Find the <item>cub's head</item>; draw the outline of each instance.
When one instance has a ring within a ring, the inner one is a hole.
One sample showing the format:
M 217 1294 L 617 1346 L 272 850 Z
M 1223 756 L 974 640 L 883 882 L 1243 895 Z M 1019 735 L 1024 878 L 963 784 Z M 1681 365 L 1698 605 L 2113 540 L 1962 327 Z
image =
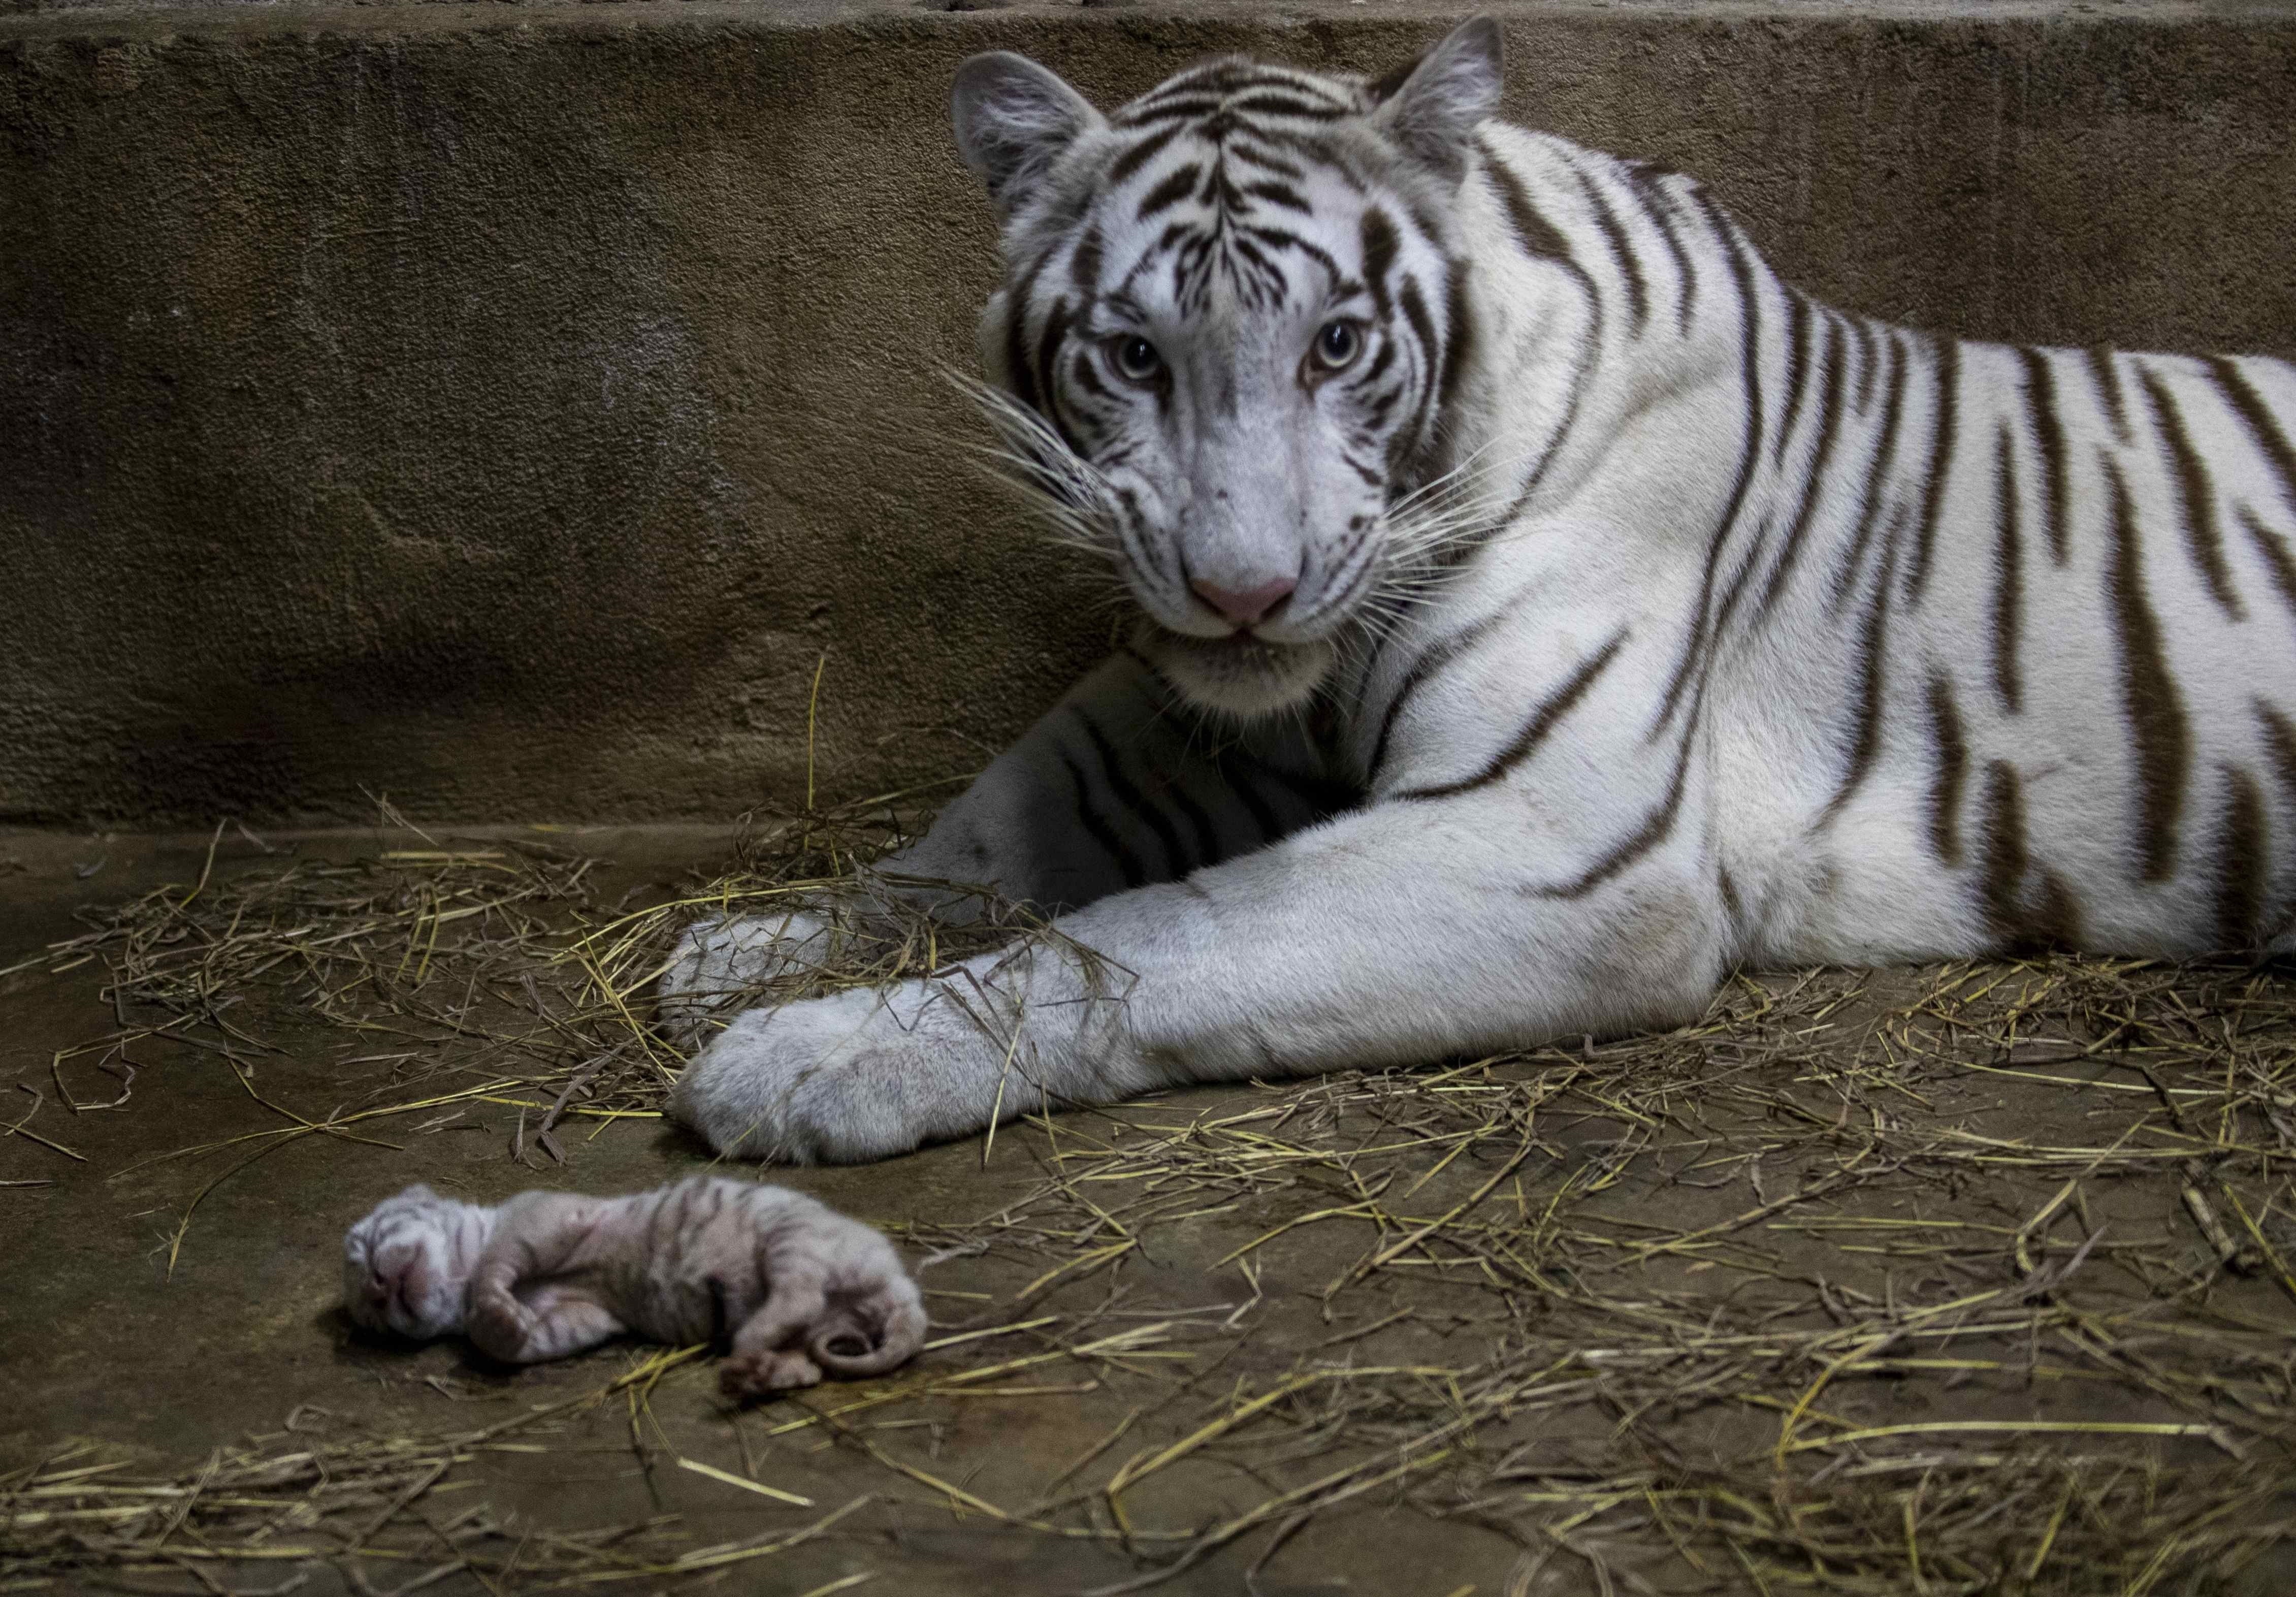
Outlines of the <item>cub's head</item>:
M 426 1185 L 414 1184 L 381 1204 L 352 1227 L 346 1238 L 344 1272 L 346 1308 L 353 1321 L 364 1327 L 415 1338 L 431 1338 L 460 1329 L 464 1315 L 464 1288 L 491 1231 L 494 1216 L 489 1209 L 441 1197 Z
M 1001 216 L 1006 276 L 982 316 L 983 365 L 1002 391 L 1001 425 L 1070 531 L 1111 555 L 1145 618 L 1139 644 L 1179 689 L 1205 704 L 1249 716 L 1299 704 L 1328 672 L 1347 627 L 1395 594 L 1425 541 L 1414 529 L 1414 503 L 1445 472 L 1447 421 L 1473 339 L 1452 214 L 1476 126 L 1496 111 L 1501 79 L 1498 28 L 1481 18 L 1457 29 L 1417 63 L 1377 82 L 1314 75 L 1232 57 L 1195 67 L 1106 117 L 1049 70 L 1010 53 L 974 56 L 959 70 L 952 99 L 956 143 Z

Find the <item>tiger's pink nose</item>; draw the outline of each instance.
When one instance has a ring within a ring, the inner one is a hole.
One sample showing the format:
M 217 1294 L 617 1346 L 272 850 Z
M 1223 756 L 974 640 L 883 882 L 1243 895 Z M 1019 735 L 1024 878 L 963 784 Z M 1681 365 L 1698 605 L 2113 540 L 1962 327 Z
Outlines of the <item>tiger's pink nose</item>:
M 1193 591 L 1238 629 L 1257 623 L 1294 590 L 1295 581 L 1290 579 L 1277 579 L 1250 589 L 1240 591 L 1226 590 L 1199 579 L 1191 582 Z

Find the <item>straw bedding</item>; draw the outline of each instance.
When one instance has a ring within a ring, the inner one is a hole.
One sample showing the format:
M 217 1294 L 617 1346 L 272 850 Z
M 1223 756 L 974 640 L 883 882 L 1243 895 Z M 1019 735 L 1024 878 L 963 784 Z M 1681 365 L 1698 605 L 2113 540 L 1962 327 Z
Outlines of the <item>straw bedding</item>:
M 920 1504 L 1077 1546 L 1095 1590 L 1141 1590 L 1210 1560 L 1255 1572 L 1351 1503 L 1479 1525 L 1520 1548 L 1498 1591 L 2071 1593 L 2266 1592 L 2296 1529 L 2296 988 L 2280 968 L 2053 959 L 1891 972 L 1739 975 L 1699 1025 L 1668 1034 L 1066 1112 L 1049 1105 L 996 1137 L 1037 1173 L 988 1212 L 897 1227 L 949 1325 L 911 1370 L 767 1411 L 767 1433 L 818 1436 L 874 1472 L 872 1491 L 758 1537 L 705 1543 L 660 1518 L 575 1535 L 505 1526 L 473 1472 L 491 1452 L 550 1450 L 580 1415 L 625 1410 L 639 1452 L 652 1404 L 706 1402 L 696 1349 L 600 1355 L 588 1391 L 482 1428 L 382 1436 L 307 1412 L 176 1474 L 140 1471 L 94 1447 L 0 1465 L 0 1592 L 101 1578 L 149 1590 L 268 1592 L 291 1569 L 328 1564 L 359 1591 L 554 1589 L 751 1569 L 817 1538 L 866 1538 L 889 1503 Z M 576 1131 L 654 1115 L 682 1061 L 647 1028 L 647 992 L 676 926 L 698 911 L 825 901 L 853 866 L 897 840 L 897 804 L 882 800 L 749 829 L 729 870 L 627 903 L 599 901 L 592 861 L 560 849 L 420 836 L 350 864 L 289 858 L 174 885 L 113 910 L 37 963 L 102 970 L 103 1033 L 54 1061 L 59 1101 L 137 1103 L 137 1057 L 172 1039 L 234 1075 L 274 1124 L 180 1153 L 203 1177 L 174 1225 L 168 1260 L 197 1243 L 200 1198 L 278 1147 L 316 1137 L 381 1140 L 405 1116 L 482 1101 L 517 1110 L 507 1156 L 548 1170 Z M 967 1459 L 919 1451 L 922 1421 L 980 1403 L 1063 1404 L 1112 1420 L 1017 1496 L 976 1489 Z M 249 1066 L 270 1047 L 252 1017 L 291 1010 L 390 1079 L 368 1099 L 310 1115 L 266 1097 Z M 915 974 L 1032 928 L 985 895 L 982 926 L 853 941 L 762 1000 Z

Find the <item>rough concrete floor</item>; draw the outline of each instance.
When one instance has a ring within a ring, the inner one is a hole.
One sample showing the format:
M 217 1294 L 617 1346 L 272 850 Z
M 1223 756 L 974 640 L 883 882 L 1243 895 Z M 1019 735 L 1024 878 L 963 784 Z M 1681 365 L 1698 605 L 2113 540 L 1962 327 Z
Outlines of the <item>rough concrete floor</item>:
M 181 1161 L 118 1173 L 159 1155 L 279 1124 L 209 1058 L 184 1048 L 137 1077 L 131 1103 L 113 1114 L 61 1115 L 48 1077 L 52 1053 L 109 1028 L 94 968 L 0 979 L 0 1083 L 11 1121 L 33 1105 L 19 1082 L 49 1097 L 33 1124 L 86 1162 L 18 1138 L 0 1140 L 0 1180 L 52 1179 L 53 1186 L 0 1190 L 0 1354 L 10 1395 L 0 1409 L 0 1471 L 73 1438 L 126 1444 L 153 1462 L 182 1467 L 309 1404 L 381 1433 L 455 1430 L 594 1387 L 631 1356 L 625 1348 L 518 1373 L 492 1371 L 455 1344 L 411 1350 L 364 1338 L 339 1309 L 341 1233 L 380 1198 L 414 1180 L 485 1203 L 539 1184 L 611 1192 L 645 1188 L 704 1167 L 708 1149 L 674 1130 L 641 1121 L 562 1138 L 570 1166 L 535 1172 L 510 1161 L 515 1110 L 485 1107 L 432 1131 L 384 1130 L 399 1149 L 305 1138 L 259 1160 L 201 1200 L 171 1280 L 163 1279 L 167 1244 L 184 1206 L 227 1163 Z M 697 1544 L 817 1518 L 659 1464 L 668 1454 L 748 1471 L 827 1507 L 872 1491 L 920 1502 L 926 1495 L 810 1436 L 767 1439 L 783 1411 L 726 1413 L 704 1372 L 688 1371 L 655 1393 L 646 1462 L 633 1453 L 627 1418 L 611 1408 L 587 1433 L 552 1438 L 549 1453 L 489 1470 L 493 1501 L 545 1525 L 589 1527 L 676 1513 Z M 1099 1551 L 905 1505 L 865 1544 L 800 1547 L 769 1570 L 743 1569 L 734 1589 L 798 1593 L 866 1569 L 889 1593 L 1060 1593 L 1123 1577 L 1136 1566 Z M 0 836 L 0 856 L 25 868 L 0 876 L 0 967 L 82 928 L 71 912 L 198 877 L 206 838 Z M 1515 1549 L 1490 1532 L 1378 1511 L 1349 1518 L 1265 1573 L 1264 1593 L 1494 1591 Z M 1027 1501 L 1037 1484 L 1104 1436 L 1135 1399 L 1107 1393 L 947 1404 L 916 1452 L 993 1500 Z M 985 1170 L 977 1141 L 870 1168 L 776 1172 L 774 1177 L 877 1222 L 973 1214 L 1036 1183 L 1031 1140 L 1006 1132 Z M 249 1015 L 245 1022 L 291 1050 L 258 1070 L 264 1094 L 314 1115 L 386 1080 L 376 1065 L 341 1066 L 342 1040 Z M 598 888 L 603 900 L 723 859 L 722 828 L 590 829 L 558 839 L 615 861 Z M 972 1324 L 980 1295 L 1012 1283 L 978 1279 L 958 1260 L 929 1278 L 936 1319 Z M 1236 1285 L 1177 1276 L 1158 1296 L 1170 1304 L 1215 1302 Z M 376 849 L 372 833 L 295 839 L 301 852 L 348 858 Z M 1234 1510 L 1232 1492 L 1158 1503 L 1180 1524 Z M 1240 1564 L 1176 1579 L 1174 1593 L 1237 1592 Z M 994 1343 L 964 1348 L 972 1362 L 1031 1350 Z M 250 845 L 226 846 L 222 868 L 264 861 Z
M 163 1261 L 176 1220 L 226 1163 L 157 1157 L 281 1124 L 208 1054 L 154 1048 L 121 1109 L 67 1115 L 53 1103 L 51 1056 L 109 1028 L 96 968 L 0 977 L 0 1125 L 45 1101 L 29 1125 L 79 1155 L 0 1136 L 0 1181 L 53 1183 L 0 1187 L 0 1474 L 77 1437 L 124 1445 L 150 1465 L 178 1469 L 309 1404 L 345 1424 L 394 1434 L 458 1429 L 596 1387 L 634 1356 L 626 1347 L 523 1372 L 487 1370 L 450 1343 L 410 1351 L 355 1335 L 338 1307 L 340 1235 L 379 1197 L 417 1179 L 486 1202 L 538 1183 L 609 1192 L 645 1187 L 703 1165 L 705 1150 L 659 1123 L 624 1120 L 563 1138 L 566 1168 L 522 1169 L 509 1157 L 517 1111 L 491 1104 L 370 1126 L 397 1148 L 305 1136 L 242 1169 L 201 1198 L 171 1280 Z M 669 1465 L 691 1458 L 833 1505 L 868 1493 L 880 1501 L 850 1528 L 729 1576 L 729 1589 L 804 1594 L 864 1574 L 872 1591 L 903 1593 L 1064 1593 L 1122 1579 L 1142 1567 L 1101 1542 L 1031 1535 L 963 1513 L 816 1428 L 774 1436 L 787 1407 L 728 1413 L 701 1369 L 687 1369 L 653 1392 L 649 1427 L 611 1404 L 532 1455 L 495 1455 L 475 1466 L 486 1495 L 529 1524 L 572 1528 L 676 1514 L 696 1543 L 816 1518 Z M 1371 1327 L 1348 1355 L 1405 1364 L 1472 1364 L 1497 1333 L 1446 1287 L 1375 1283 L 1332 1320 L 1312 1289 L 1363 1253 L 1360 1228 L 1308 1226 L 1267 1251 L 1257 1284 L 1215 1261 L 1267 1223 L 1248 1207 L 1160 1233 L 1152 1262 L 1128 1261 L 1126 1314 L 1195 1313 L 1205 1325 L 1245 1305 L 1244 1336 L 1204 1353 L 1179 1393 L 1155 1373 L 1103 1369 L 1037 1377 L 1035 1389 L 895 1409 L 873 1434 L 879 1446 L 996 1503 L 1024 1505 L 1138 1407 L 1150 1414 L 1135 1439 L 1176 1436 L 1240 1380 L 1264 1385 L 1316 1348 Z M 1304 1527 L 1258 1570 L 1257 1593 L 1482 1593 L 1595 1589 L 1587 1568 L 1566 1558 L 1516 1585 L 1518 1541 L 1487 1524 L 1415 1511 L 1394 1494 L 1370 1494 Z M 207 840 L 0 836 L 0 967 L 79 929 L 73 911 L 196 877 Z M 776 1177 L 875 1222 L 947 1222 L 991 1212 L 1040 1180 L 1045 1134 L 1019 1125 L 1001 1132 L 988 1159 L 974 1140 L 867 1168 L 776 1173 Z M 2177 1420 L 2180 1410 L 2099 1383 L 1964 1380 L 1841 1381 L 1824 1405 L 1866 1424 L 1978 1416 Z M 308 1115 L 359 1098 L 383 1080 L 361 1049 L 283 1014 L 242 1013 L 243 1025 L 283 1045 L 258 1071 L 264 1095 Z M 723 831 L 593 829 L 559 840 L 610 860 L 600 896 L 647 890 L 724 856 Z M 2092 1135 L 2062 1093 L 1984 1078 L 1958 1097 L 1899 1109 L 1968 1125 L 1992 1113 L 2040 1141 Z M 1268 1494 L 1247 1464 L 1169 1472 L 1131 1506 L 1138 1521 L 1185 1527 L 1239 1511 Z M 1028 1271 L 988 1257 L 952 1259 L 922 1277 L 937 1321 L 951 1326 L 1005 1324 Z M 1620 1224 L 1710 1225 L 1745 1208 L 1747 1188 L 1636 1182 L 1615 1195 Z M 2164 1239 L 2206 1262 L 2168 1185 L 2097 1183 L 2097 1218 L 2118 1237 Z M 1248 1539 L 1160 1588 L 1173 1593 L 1238 1593 L 1269 1543 Z M 2296 1331 L 2296 1314 L 2267 1281 L 2224 1278 L 2221 1302 L 2239 1323 Z M 2060 1179 L 2052 1170 L 1958 1198 L 1970 1218 L 2030 1215 Z M 1648 1267 L 1657 1290 L 1712 1293 L 1717 1309 L 1745 1285 L 1728 1270 L 1660 1258 Z M 1630 1127 L 1581 1115 L 1556 1132 L 1567 1160 L 1599 1159 Z M 1751 1439 L 1702 1414 L 1677 1438 L 1686 1452 L 1725 1455 Z M 949 1369 L 1036 1350 L 1025 1334 L 926 1355 Z M 1164 1099 L 1152 1117 L 1174 1122 L 1203 1107 L 1250 1107 L 1248 1086 Z M 1029 1316 L 1105 1305 L 1108 1280 L 1029 1299 Z M 1601 1436 L 1618 1416 L 1596 1409 L 1556 1419 L 1551 1441 Z M 297 844 L 324 858 L 373 851 L 373 835 L 335 834 Z M 1464 1195 L 1480 1171 L 1444 1173 L 1419 1199 L 1431 1211 Z M 2267 1560 L 2232 1590 L 2286 1591 L 2296 1571 Z M 2131 1445 L 2129 1457 L 2207 1455 L 2201 1445 Z M 220 851 L 226 872 L 265 859 L 235 839 Z M 1784 1258 L 1834 1269 L 1788 1237 Z M 347 1589 L 321 1568 L 305 1592 Z

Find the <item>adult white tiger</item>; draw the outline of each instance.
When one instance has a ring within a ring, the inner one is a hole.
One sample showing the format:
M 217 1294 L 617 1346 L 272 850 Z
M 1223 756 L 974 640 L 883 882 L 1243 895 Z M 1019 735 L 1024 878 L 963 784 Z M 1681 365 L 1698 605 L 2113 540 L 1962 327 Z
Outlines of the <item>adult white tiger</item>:
M 1000 210 L 1008 276 L 983 317 L 983 358 L 1072 527 L 1106 540 L 1144 616 L 1136 638 L 997 761 L 890 870 L 980 881 L 1063 910 L 1058 926 L 1121 974 L 1100 981 L 1054 944 L 1024 945 L 936 979 L 734 1015 L 678 1085 L 672 1108 L 723 1151 L 795 1160 L 874 1158 L 1054 1100 L 1107 1100 L 1177 1083 L 1383 1065 L 1676 1022 L 1696 1014 L 1733 962 L 1894 961 L 2046 942 L 2131 954 L 2284 947 L 2296 877 L 2296 370 L 2283 363 L 1960 345 L 1826 309 L 1783 284 L 1694 182 L 1496 122 L 1501 38 L 1483 19 L 1375 85 L 1230 59 L 1194 68 L 1105 119 L 1050 72 L 1009 54 L 966 62 L 955 86 L 957 144 Z M 750 920 L 694 928 L 665 984 L 665 1015 L 687 1025 L 818 927 Z

